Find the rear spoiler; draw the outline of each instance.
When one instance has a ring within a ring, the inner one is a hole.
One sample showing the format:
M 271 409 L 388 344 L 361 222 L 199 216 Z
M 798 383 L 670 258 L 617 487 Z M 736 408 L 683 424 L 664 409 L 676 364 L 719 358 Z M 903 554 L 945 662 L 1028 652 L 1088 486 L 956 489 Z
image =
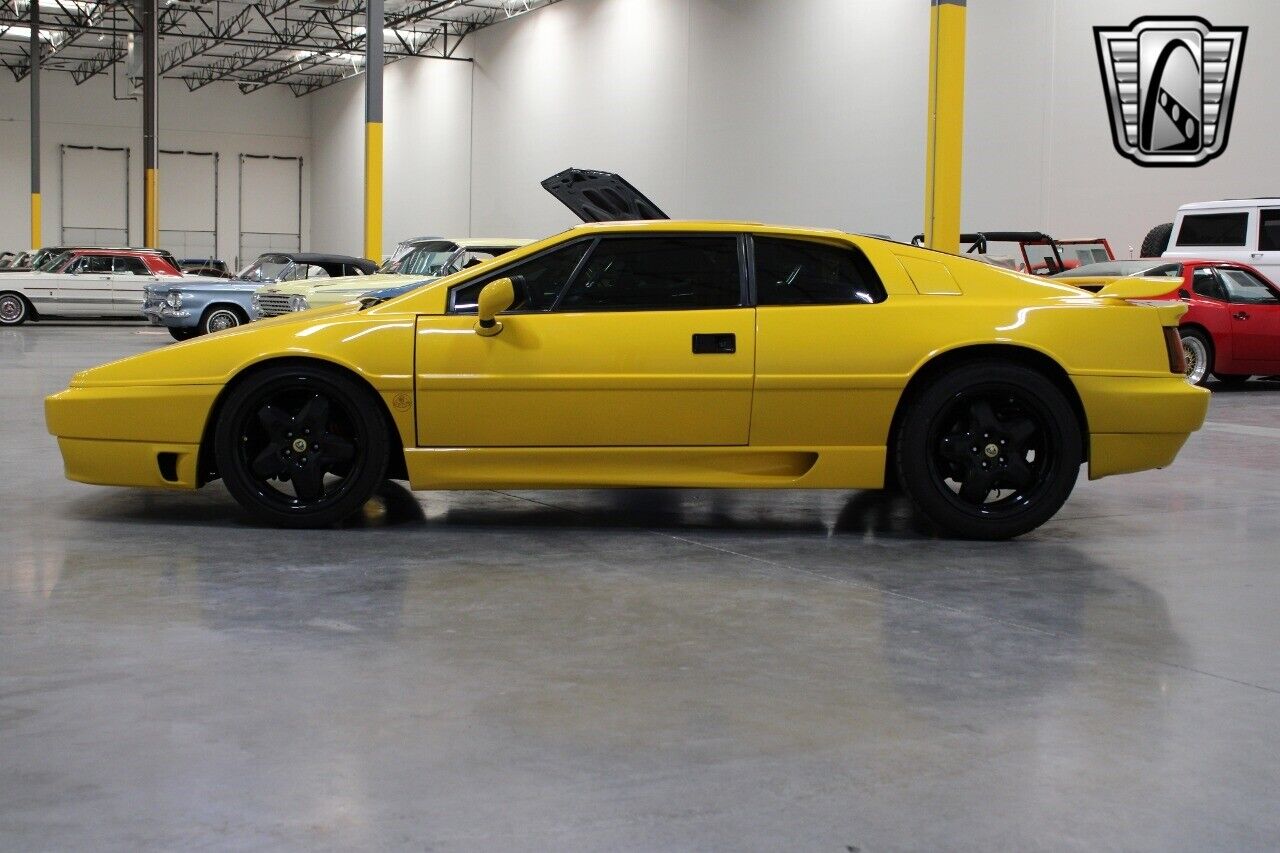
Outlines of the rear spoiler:
M 1181 280 L 1164 277 L 1117 277 L 1101 287 L 1095 294 L 1098 298 L 1110 298 L 1122 300 L 1154 300 L 1164 297 L 1168 298 L 1179 289 Z

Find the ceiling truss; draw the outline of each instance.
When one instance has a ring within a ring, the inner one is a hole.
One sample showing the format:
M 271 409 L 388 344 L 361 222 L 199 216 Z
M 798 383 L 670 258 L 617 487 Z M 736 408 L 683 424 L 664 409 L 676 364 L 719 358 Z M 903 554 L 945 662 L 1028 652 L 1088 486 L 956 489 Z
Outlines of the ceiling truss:
M 161 0 L 159 69 L 162 77 L 182 80 L 191 92 L 216 82 L 233 82 L 246 94 L 274 85 L 286 86 L 296 95 L 303 96 L 363 71 L 365 48 L 365 2 L 354 0 Z M 114 74 L 128 78 L 141 72 L 141 57 L 132 50 L 133 37 L 141 32 L 141 13 L 133 0 L 33 0 L 40 3 L 42 69 L 69 73 L 78 85 L 100 74 Z M 457 59 L 456 52 L 467 36 L 479 29 L 553 3 L 559 0 L 386 0 L 384 33 L 386 63 L 410 57 Z M 20 81 L 29 73 L 29 0 L 0 0 L 0 66 Z

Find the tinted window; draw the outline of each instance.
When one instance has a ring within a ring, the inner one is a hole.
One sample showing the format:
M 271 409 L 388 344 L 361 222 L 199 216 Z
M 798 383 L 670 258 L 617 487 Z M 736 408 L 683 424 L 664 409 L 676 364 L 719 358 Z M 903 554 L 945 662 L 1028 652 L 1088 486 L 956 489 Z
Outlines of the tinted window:
M 1233 213 L 1220 213 L 1185 215 L 1178 234 L 1177 242 L 1178 246 L 1227 246 L 1242 247 L 1246 244 L 1247 212 L 1235 212 Z
M 511 277 L 522 285 L 517 288 L 517 301 L 510 310 L 546 310 L 550 308 L 575 271 L 590 245 L 590 241 L 582 241 L 550 251 L 453 289 L 450 296 L 450 310 L 454 313 L 475 313 L 479 292 L 490 282 L 505 277 Z
M 1280 251 L 1280 209 L 1265 209 L 1260 212 L 1260 223 L 1258 247 L 1259 251 Z
M 754 240 L 757 301 L 761 305 L 875 303 L 885 299 L 885 291 L 875 270 L 862 252 L 850 247 L 842 247 L 810 241 L 757 237 Z
M 1211 268 L 1202 267 L 1194 270 L 1192 280 L 1192 289 L 1199 296 L 1222 301 L 1226 301 L 1226 294 L 1220 279 Z
M 82 256 L 75 268 L 78 272 L 96 274 L 108 274 L 113 272 L 113 260 L 111 256 L 97 256 L 90 255 L 86 256 Z
M 114 272 L 118 274 L 149 275 L 150 273 L 145 264 L 141 259 L 135 257 L 121 256 L 114 257 Z
M 556 308 L 561 311 L 656 310 L 731 307 L 741 304 L 741 277 L 738 259 L 738 240 L 736 236 L 698 236 L 673 235 L 657 237 L 623 237 L 602 239 L 591 253 L 582 271 L 570 285 Z
M 1271 289 L 1255 276 L 1245 270 L 1230 268 L 1220 268 L 1218 272 L 1225 284 L 1229 301 L 1234 303 L 1261 304 L 1275 303 L 1279 300 Z

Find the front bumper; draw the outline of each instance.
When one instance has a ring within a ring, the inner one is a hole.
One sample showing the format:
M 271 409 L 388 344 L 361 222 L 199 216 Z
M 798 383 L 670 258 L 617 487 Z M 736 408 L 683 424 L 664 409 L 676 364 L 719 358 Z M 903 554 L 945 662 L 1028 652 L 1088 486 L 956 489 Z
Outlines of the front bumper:
M 1190 385 L 1181 375 L 1154 377 L 1106 376 L 1072 376 L 1073 381 L 1080 395 L 1087 417 L 1090 435 L 1089 460 L 1089 478 L 1096 479 L 1111 475 L 1166 467 L 1171 464 L 1190 434 L 1202 426 L 1208 410 L 1210 391 Z
M 91 484 L 195 489 L 199 484 L 199 453 L 204 427 L 221 387 L 217 385 L 180 385 L 174 386 L 74 387 L 45 398 L 45 412 L 48 431 L 57 438 L 68 479 Z
M 143 313 L 151 325 L 180 328 L 193 327 L 197 324 L 198 317 L 193 316 L 192 312 L 185 309 L 174 309 L 166 305 L 156 306 L 149 305 L 144 307 Z

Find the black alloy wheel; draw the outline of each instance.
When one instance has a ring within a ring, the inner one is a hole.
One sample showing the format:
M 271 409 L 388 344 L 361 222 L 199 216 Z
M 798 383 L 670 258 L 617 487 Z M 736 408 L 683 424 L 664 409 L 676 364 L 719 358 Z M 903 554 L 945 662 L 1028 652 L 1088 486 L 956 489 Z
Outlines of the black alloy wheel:
M 1082 437 L 1074 410 L 1058 386 L 1037 371 L 1015 364 L 990 361 L 967 364 L 938 377 L 915 398 L 902 419 L 897 442 L 897 463 L 902 484 L 924 515 L 944 530 L 968 539 L 1006 539 L 1031 531 L 1052 517 L 1070 495 L 1083 460 Z
M 215 451 L 218 469 L 229 491 L 246 510 L 276 525 L 290 527 L 320 527 L 337 523 L 361 508 L 385 476 L 389 449 L 388 425 L 382 414 L 382 404 L 366 386 L 337 371 L 323 367 L 283 366 L 254 375 L 235 388 L 223 407 L 215 430 Z

